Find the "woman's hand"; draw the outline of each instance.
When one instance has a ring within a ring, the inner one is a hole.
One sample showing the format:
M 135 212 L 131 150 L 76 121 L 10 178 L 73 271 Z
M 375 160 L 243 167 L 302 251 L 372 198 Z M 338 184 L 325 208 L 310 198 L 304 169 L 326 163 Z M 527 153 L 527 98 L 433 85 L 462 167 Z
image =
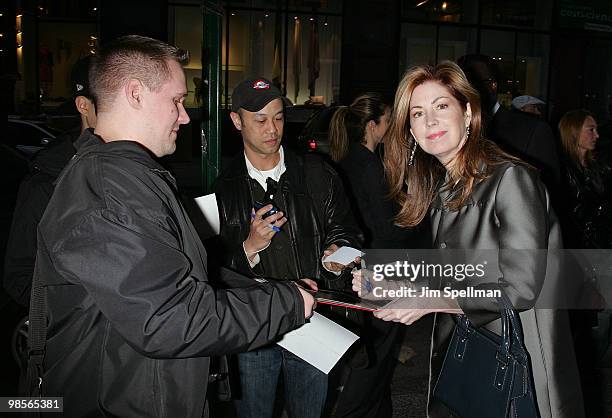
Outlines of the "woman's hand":
M 391 303 L 384 309 L 374 312 L 375 317 L 385 321 L 399 322 L 408 325 L 412 324 L 428 314 L 436 312 L 454 314 L 463 314 L 462 310 L 454 299 L 442 298 L 431 298 L 426 300 L 421 299 L 400 298 Z
M 379 319 L 387 321 L 399 322 L 408 325 L 412 324 L 424 316 L 431 313 L 436 311 L 432 309 L 404 309 L 396 308 L 394 309 L 384 309 L 374 312 L 374 316 Z
M 356 270 L 352 272 L 352 290 L 357 293 L 359 297 L 362 297 L 363 292 L 362 291 L 362 270 Z
M 366 269 L 361 269 L 352 271 L 352 290 L 356 292 L 360 298 L 368 300 L 379 300 L 379 298 L 375 296 L 372 290 L 371 272 Z
M 318 286 L 315 280 L 306 278 L 302 278 L 304 279 L 297 280 L 297 282 L 296 283 L 306 290 L 310 290 L 315 292 L 318 291 Z

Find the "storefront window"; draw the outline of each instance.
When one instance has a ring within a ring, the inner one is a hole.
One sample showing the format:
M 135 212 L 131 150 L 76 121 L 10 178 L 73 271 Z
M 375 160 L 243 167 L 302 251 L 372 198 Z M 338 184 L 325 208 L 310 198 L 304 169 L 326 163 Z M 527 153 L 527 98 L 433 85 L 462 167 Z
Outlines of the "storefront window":
M 411 20 L 465 23 L 476 23 L 477 19 L 478 0 L 407 0 L 401 2 L 401 9 L 402 17 Z
M 185 106 L 189 108 L 197 108 L 201 106 L 202 66 L 201 56 L 203 34 L 202 17 L 201 11 L 199 7 L 182 6 L 171 6 L 169 9 L 169 17 L 171 34 L 174 38 L 169 40 L 180 48 L 188 50 L 190 54 L 190 60 L 187 66 L 184 67 L 187 85 L 188 95 L 185 101 Z
M 531 95 L 546 100 L 548 81 L 549 51 L 550 49 L 550 37 L 547 35 L 520 33 L 517 38 L 516 80 L 515 86 L 515 95 Z
M 341 16 L 316 13 L 309 14 L 293 12 L 241 9 L 230 9 L 226 21 L 229 25 L 229 39 L 225 39 L 228 31 L 224 30 L 222 46 L 223 84 L 222 88 L 223 96 L 222 103 L 228 107 L 233 89 L 241 80 L 250 77 L 263 76 L 274 82 L 295 105 L 311 101 L 329 104 L 337 100 L 339 93 L 341 34 Z M 309 2 L 301 2 L 302 6 Z
M 595 113 L 598 121 L 602 125 L 607 122 L 607 128 L 600 130 L 600 135 L 604 136 L 610 135 L 612 115 L 612 79 L 609 74 L 612 74 L 612 42 L 608 40 L 593 40 L 586 50 L 585 62 L 575 63 L 585 67 L 583 94 L 583 107 Z
M 288 9 L 298 11 L 323 11 L 326 13 L 342 13 L 342 0 L 288 0 Z
M 333 16 L 322 17 L 302 14 L 293 14 L 289 20 L 289 40 L 287 72 L 287 83 L 286 96 L 295 104 L 302 104 L 311 101 L 328 104 L 338 101 L 340 78 L 340 63 L 341 37 L 340 18 Z
M 342 9 L 342 0 L 282 0 L 278 1 L 248 0 L 234 0 L 223 3 L 221 54 L 221 103 L 224 108 L 229 108 L 233 89 L 242 79 L 261 76 L 272 80 L 295 105 L 313 101 L 329 104 L 337 101 L 339 95 Z M 202 14 L 198 5 L 190 6 L 182 2 L 169 5 L 169 28 L 173 43 L 190 51 L 192 59 L 186 69 L 189 96 L 186 102 L 189 107 L 198 107 L 201 99 L 197 96 L 201 85 L 201 48 L 203 36 Z
M 222 45 L 222 60 L 223 70 L 221 92 L 227 91 L 228 104 L 234 87 L 243 79 L 255 76 L 263 76 L 280 85 L 282 78 L 282 73 L 284 49 L 284 21 L 281 13 L 244 10 L 231 10 L 229 18 L 223 22 L 229 25 L 229 44 L 225 36 L 226 32 L 225 27 Z M 226 97 L 222 102 L 226 104 Z M 224 86 L 227 82 L 227 90 Z
M 270 11 L 281 10 L 287 10 L 291 12 L 322 12 L 328 14 L 342 14 L 343 0 L 228 0 L 227 5 L 233 9 L 245 8 L 252 9 L 261 9 Z
M 538 2 L 519 0 L 512 0 L 505 2 L 486 0 L 479 2 L 471 2 L 465 1 L 461 3 L 462 18 L 448 24 L 432 15 L 436 11 L 440 14 L 440 1 L 418 0 L 402 2 L 402 18 L 407 21 L 402 23 L 400 43 L 400 74 L 415 64 L 434 64 L 445 60 L 456 61 L 461 55 L 478 53 L 491 56 L 498 66 L 502 76 L 498 84 L 498 101 L 509 107 L 514 96 L 527 94 L 538 97 L 546 101 L 548 92 L 550 34 L 544 31 L 550 28 L 552 13 L 552 0 Z M 535 27 L 531 29 L 507 28 L 492 29 L 489 25 Z M 414 19 L 438 20 L 438 23 L 426 24 L 412 23 Z M 474 25 L 467 22 L 467 16 L 479 16 Z
M 37 15 L 41 18 L 64 18 L 81 20 L 92 19 L 97 19 L 99 12 L 99 0 L 67 0 L 63 1 L 51 0 L 39 0 L 35 3 L 37 10 L 36 9 Z
M 435 64 L 436 48 L 436 26 L 432 25 L 427 25 L 406 23 L 402 25 L 400 43 L 400 76 L 408 69 L 413 66 L 427 64 L 431 65 Z
M 53 107 L 54 103 L 58 104 L 71 97 L 73 90 L 70 81 L 70 77 L 73 66 L 80 59 L 92 54 L 96 50 L 98 30 L 96 23 L 64 23 L 60 25 L 56 23 L 49 23 L 42 21 L 38 26 L 40 43 L 38 56 L 40 91 L 40 95 L 43 101 L 43 106 Z
M 227 3 L 229 7 L 234 8 L 259 8 L 264 9 L 275 10 L 279 7 L 284 7 L 285 0 L 229 0 Z
M 96 53 L 98 47 L 99 29 L 98 19 L 99 13 L 99 0 L 57 2 L 42 1 L 32 4 L 23 4 L 17 11 L 15 26 L 16 34 L 16 56 L 17 70 L 20 76 L 15 88 L 16 102 L 21 113 L 32 113 L 54 109 L 72 98 L 73 90 L 70 80 L 74 64 L 82 58 Z
M 542 0 L 538 1 L 524 0 L 508 0 L 504 1 L 490 0 L 484 0 L 481 4 L 481 23 L 489 25 L 511 26 L 536 28 L 540 30 L 545 30 L 550 28 L 552 12 L 552 0 Z
M 438 62 L 445 60 L 455 61 L 460 57 L 472 51 L 476 50 L 477 40 L 477 32 L 476 28 L 466 27 L 457 27 L 443 26 L 439 30 Z
M 482 30 L 481 35 L 481 53 L 492 57 L 496 62 L 502 75 L 498 81 L 498 98 L 499 102 L 510 108 L 515 88 L 515 69 L 514 65 L 515 33 L 511 31 Z

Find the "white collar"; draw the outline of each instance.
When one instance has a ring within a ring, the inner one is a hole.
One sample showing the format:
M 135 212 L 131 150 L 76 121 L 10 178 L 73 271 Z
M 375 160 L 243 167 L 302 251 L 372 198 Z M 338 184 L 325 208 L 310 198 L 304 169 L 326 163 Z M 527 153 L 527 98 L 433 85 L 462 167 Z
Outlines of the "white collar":
M 264 190 L 267 188 L 266 183 L 266 179 L 269 177 L 278 182 L 283 173 L 286 171 L 286 168 L 284 160 L 284 153 L 283 148 L 281 145 L 279 149 L 280 156 L 279 161 L 276 166 L 269 170 L 260 170 L 255 167 L 250 161 L 246 155 L 246 153 L 244 154 L 246 165 L 247 170 L 249 177 L 255 180 L 261 185 Z

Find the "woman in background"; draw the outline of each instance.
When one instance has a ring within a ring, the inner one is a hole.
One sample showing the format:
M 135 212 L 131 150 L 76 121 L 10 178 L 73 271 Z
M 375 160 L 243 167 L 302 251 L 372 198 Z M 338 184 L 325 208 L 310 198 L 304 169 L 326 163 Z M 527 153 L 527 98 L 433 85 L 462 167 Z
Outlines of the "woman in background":
M 564 157 L 562 163 L 567 196 L 562 216 L 565 247 L 584 249 L 612 249 L 612 216 L 610 208 L 611 167 L 595 158 L 595 149 L 599 136 L 594 115 L 586 110 L 580 109 L 567 112 L 561 119 L 558 125 Z M 589 309 L 578 309 L 571 312 L 572 327 L 585 399 L 585 407 L 589 416 L 604 416 L 605 393 L 601 377 L 600 363 L 609 347 L 612 333 L 610 310 L 597 311 L 588 306 Z M 590 264 L 583 261 L 579 274 L 586 271 L 585 283 L 592 284 L 588 277 L 594 271 Z M 607 254 L 592 252 L 591 257 L 608 259 Z M 596 301 L 597 297 L 587 296 L 587 304 L 591 300 Z M 594 289 L 599 293 L 603 289 Z M 587 290 L 592 289 L 586 285 Z M 590 295 L 586 292 L 581 294 Z
M 595 149 L 598 138 L 597 123 L 593 114 L 586 110 L 573 110 L 566 113 L 559 122 L 559 129 L 564 156 L 564 164 L 565 178 L 569 197 L 567 201 L 565 243 L 567 248 L 612 248 L 612 219 L 610 213 L 610 198 L 609 194 L 611 167 L 595 159 Z
M 388 187 L 385 179 L 382 161 L 377 150 L 387 131 L 391 109 L 378 94 L 365 94 L 358 97 L 348 106 L 341 106 L 334 115 L 330 124 L 330 147 L 332 159 L 338 164 L 337 168 L 345 181 L 346 189 L 353 204 L 354 212 L 364 233 L 364 248 L 367 254 L 369 248 L 382 249 L 413 247 L 411 230 L 394 226 L 394 219 L 398 212 L 398 207 L 388 196 Z M 382 321 L 369 315 L 365 317 L 360 337 L 365 347 L 368 360 L 359 365 L 352 359 L 348 361 L 349 375 L 337 400 L 334 417 L 392 418 L 390 383 L 396 359 L 394 355 L 402 329 L 399 325 Z
M 393 221 L 400 207 L 388 197 L 388 185 L 385 178 L 383 165 L 378 150 L 378 145 L 381 144 L 388 127 L 391 109 L 379 94 L 365 94 L 358 97 L 348 106 L 341 106 L 334 115 L 330 124 L 330 147 L 332 159 L 339 164 L 338 169 L 345 180 L 349 196 L 358 210 L 356 214 L 364 235 L 364 248 L 388 249 L 415 248 L 414 238 L 410 230 L 396 226 Z
M 546 261 L 537 250 L 561 248 L 561 239 L 557 220 L 551 209 L 548 195 L 536 172 L 519 160 L 506 154 L 495 145 L 481 136 L 481 112 L 479 96 L 456 64 L 447 61 L 437 65 L 415 67 L 405 75 L 397 90 L 391 125 L 386 141 L 385 168 L 393 196 L 402 207 L 396 220 L 399 225 L 413 227 L 429 216 L 432 225 L 434 247 L 442 249 L 483 250 L 497 250 L 497 260 L 490 261 L 487 270 L 496 273 L 486 277 L 489 282 L 474 286 L 501 288 L 517 309 L 523 310 L 520 315 L 524 329 L 525 344 L 530 354 L 535 383 L 537 404 L 541 418 L 584 417 L 581 394 L 566 313 L 562 311 L 532 309 L 546 279 L 550 279 Z M 427 306 L 416 309 L 403 301 L 396 302 L 398 308 L 381 310 L 374 315 L 383 320 L 411 324 L 427 314 L 434 313 L 434 328 L 430 361 L 430 394 L 436 382 L 454 326 L 454 314 L 465 314 L 474 325 L 486 327 L 500 335 L 499 306 L 494 298 L 432 299 Z M 447 417 L 453 414 L 447 407 L 431 397 L 428 403 L 428 417 Z M 353 289 L 361 292 L 360 274 L 353 279 Z M 441 286 L 453 286 L 457 283 L 451 278 Z

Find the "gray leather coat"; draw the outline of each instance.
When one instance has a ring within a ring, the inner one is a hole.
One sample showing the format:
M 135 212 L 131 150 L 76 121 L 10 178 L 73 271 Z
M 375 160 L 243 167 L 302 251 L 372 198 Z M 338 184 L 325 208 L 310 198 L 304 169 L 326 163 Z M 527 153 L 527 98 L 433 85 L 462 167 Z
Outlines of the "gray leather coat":
M 491 176 L 476 185 L 468 202 L 457 211 L 450 211 L 442 204 L 448 193 L 441 191 L 432 204 L 430 214 L 435 248 L 484 250 L 489 249 L 510 249 L 525 250 L 562 248 L 562 242 L 558 222 L 551 208 L 547 191 L 532 169 L 506 161 L 495 167 Z M 525 309 L 520 314 L 522 322 L 526 346 L 530 354 L 536 389 L 536 397 L 542 418 L 579 417 L 584 416 L 579 380 L 566 311 L 547 309 Z M 497 266 L 491 266 L 499 270 L 498 283 L 503 285 L 514 306 L 533 306 L 543 286 L 554 285 L 554 271 L 549 260 L 542 260 L 537 251 L 525 251 L 521 257 L 500 250 Z M 446 348 L 454 327 L 452 316 L 448 314 L 436 314 L 430 360 L 430 393 L 434 386 L 444 358 Z M 458 300 L 460 305 L 472 322 L 478 325 L 484 325 L 499 333 L 499 314 L 496 299 L 475 298 Z M 428 417 L 448 416 L 448 411 L 438 403 L 429 399 Z

